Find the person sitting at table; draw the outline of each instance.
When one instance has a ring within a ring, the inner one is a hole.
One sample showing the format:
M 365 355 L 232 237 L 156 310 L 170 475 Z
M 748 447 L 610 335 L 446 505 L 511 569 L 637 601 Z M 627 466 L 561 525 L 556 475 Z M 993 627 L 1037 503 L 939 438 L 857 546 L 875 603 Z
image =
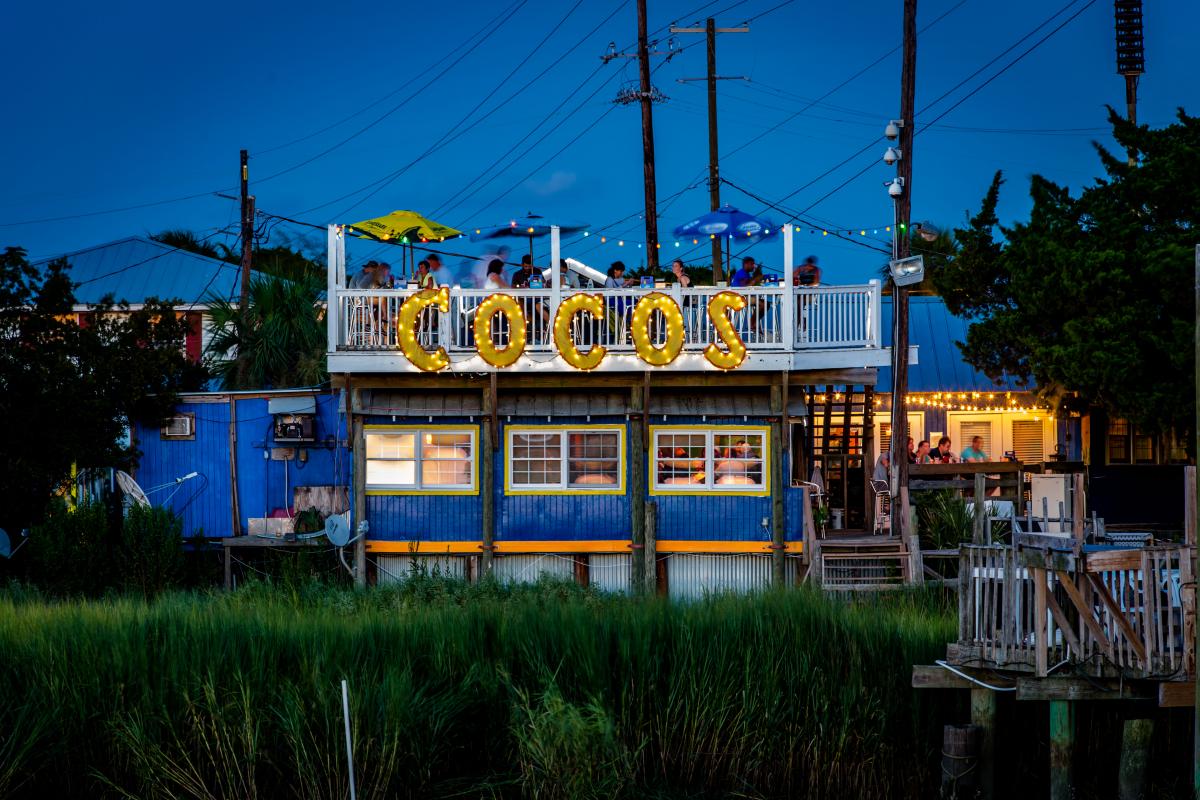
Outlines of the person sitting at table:
M 958 463 L 958 459 L 951 450 L 951 441 L 948 436 L 944 436 L 939 439 L 937 448 L 931 452 L 932 463 L 942 463 L 946 464 L 953 463 Z
M 983 438 L 980 436 L 974 436 L 971 441 L 971 446 L 964 450 L 961 455 L 961 459 L 963 463 L 976 462 L 985 462 L 989 460 L 987 455 L 983 450 Z
M 421 290 L 434 289 L 436 286 L 431 270 L 429 261 L 422 259 L 417 266 L 417 288 Z
M 349 282 L 349 288 L 357 290 L 366 290 L 374 287 L 375 273 L 378 266 L 378 262 L 374 260 L 369 260 L 363 266 L 360 272 L 354 275 Z
M 625 278 L 624 275 L 626 268 L 622 261 L 614 261 L 607 272 L 607 278 L 604 285 L 605 288 L 626 288 L 637 284 L 637 280 L 633 278 Z
M 508 283 L 505 279 L 503 274 L 504 268 L 504 262 L 498 258 L 493 260 L 488 264 L 484 287 L 487 289 L 505 289 L 510 288 Z
M 559 259 L 559 270 L 557 280 L 561 281 L 561 288 L 565 289 L 570 288 L 579 288 L 579 282 L 575 274 L 569 268 L 566 259 Z
M 391 273 L 390 264 L 383 262 L 379 262 L 375 271 L 373 285 L 369 288 L 380 289 L 389 289 L 394 288 L 394 279 Z
M 907 438 L 907 460 L 910 465 L 916 463 L 916 455 L 914 447 L 914 441 L 911 436 Z
M 530 288 L 530 280 L 534 273 L 534 268 L 532 264 L 532 256 L 528 254 L 521 256 L 521 264 L 518 270 L 513 274 L 511 282 L 511 287 L 515 289 L 526 289 Z
M 915 455 L 916 459 L 915 464 L 920 465 L 927 464 L 932 462 L 930 455 L 931 443 L 927 440 L 921 440 L 918 444 Z
M 691 287 L 693 282 L 690 276 L 685 272 L 683 259 L 677 258 L 672 263 L 671 268 L 671 272 L 679 286 L 684 289 Z
M 761 270 L 757 270 L 753 257 L 747 256 L 743 258 L 742 265 L 734 274 L 731 279 L 730 286 L 737 288 L 749 287 L 757 285 L 762 281 Z
M 821 270 L 817 263 L 817 256 L 809 255 L 802 264 L 796 267 L 793 272 L 793 286 L 820 286 Z

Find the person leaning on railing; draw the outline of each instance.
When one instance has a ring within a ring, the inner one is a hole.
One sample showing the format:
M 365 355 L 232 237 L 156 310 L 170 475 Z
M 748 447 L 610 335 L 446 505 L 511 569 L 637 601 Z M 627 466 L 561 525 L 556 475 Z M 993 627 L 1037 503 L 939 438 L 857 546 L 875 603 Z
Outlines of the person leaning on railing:
M 814 287 L 820 285 L 821 274 L 821 270 L 817 263 L 817 256 L 809 255 L 804 262 L 793 270 L 793 286 L 800 287 Z

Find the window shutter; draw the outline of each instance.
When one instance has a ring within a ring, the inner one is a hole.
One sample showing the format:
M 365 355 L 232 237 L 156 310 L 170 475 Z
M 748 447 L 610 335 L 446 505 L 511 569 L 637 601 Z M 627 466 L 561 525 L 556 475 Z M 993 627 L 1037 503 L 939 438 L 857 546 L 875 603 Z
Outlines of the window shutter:
M 951 444 L 956 454 L 971 446 L 971 442 L 976 435 L 983 439 L 983 450 L 990 459 L 998 459 L 1002 454 L 993 452 L 992 431 L 992 425 L 991 421 L 964 421 L 960 423 L 960 432 L 961 442 Z
M 879 451 L 880 455 L 891 451 L 891 426 L 890 422 L 880 422 Z
M 1024 463 L 1039 463 L 1045 460 L 1043 444 L 1043 420 L 1014 420 L 1013 425 L 1013 447 L 1018 460 Z

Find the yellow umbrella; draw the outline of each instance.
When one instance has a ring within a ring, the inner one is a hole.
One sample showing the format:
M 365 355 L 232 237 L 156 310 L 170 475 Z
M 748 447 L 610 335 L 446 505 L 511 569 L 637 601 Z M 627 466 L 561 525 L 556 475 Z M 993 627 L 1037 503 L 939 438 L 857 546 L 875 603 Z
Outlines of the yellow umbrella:
M 396 210 L 387 215 L 358 222 L 349 226 L 352 232 L 360 236 L 383 241 L 409 245 L 409 260 L 413 262 L 412 272 L 415 273 L 415 257 L 412 246 L 415 241 L 440 241 L 462 235 L 460 231 L 430 220 L 412 210 Z M 407 275 L 410 271 L 406 263 L 400 274 Z
M 461 235 L 460 231 L 430 220 L 413 211 L 407 210 L 397 210 L 383 216 L 354 223 L 350 227 L 359 234 L 383 241 L 399 241 L 410 240 L 439 241 Z

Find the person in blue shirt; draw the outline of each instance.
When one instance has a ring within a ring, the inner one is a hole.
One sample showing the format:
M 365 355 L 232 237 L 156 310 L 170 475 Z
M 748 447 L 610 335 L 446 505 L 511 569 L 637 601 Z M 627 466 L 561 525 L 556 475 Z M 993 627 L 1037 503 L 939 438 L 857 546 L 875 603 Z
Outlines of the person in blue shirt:
M 747 287 L 755 285 L 761 280 L 761 275 L 756 274 L 755 263 L 754 258 L 747 256 L 743 259 L 741 268 L 735 272 L 731 279 L 731 287 Z
M 961 455 L 962 462 L 985 462 L 989 460 L 987 455 L 983 450 L 983 439 L 979 436 L 974 436 L 971 441 L 971 446 L 964 450 Z

